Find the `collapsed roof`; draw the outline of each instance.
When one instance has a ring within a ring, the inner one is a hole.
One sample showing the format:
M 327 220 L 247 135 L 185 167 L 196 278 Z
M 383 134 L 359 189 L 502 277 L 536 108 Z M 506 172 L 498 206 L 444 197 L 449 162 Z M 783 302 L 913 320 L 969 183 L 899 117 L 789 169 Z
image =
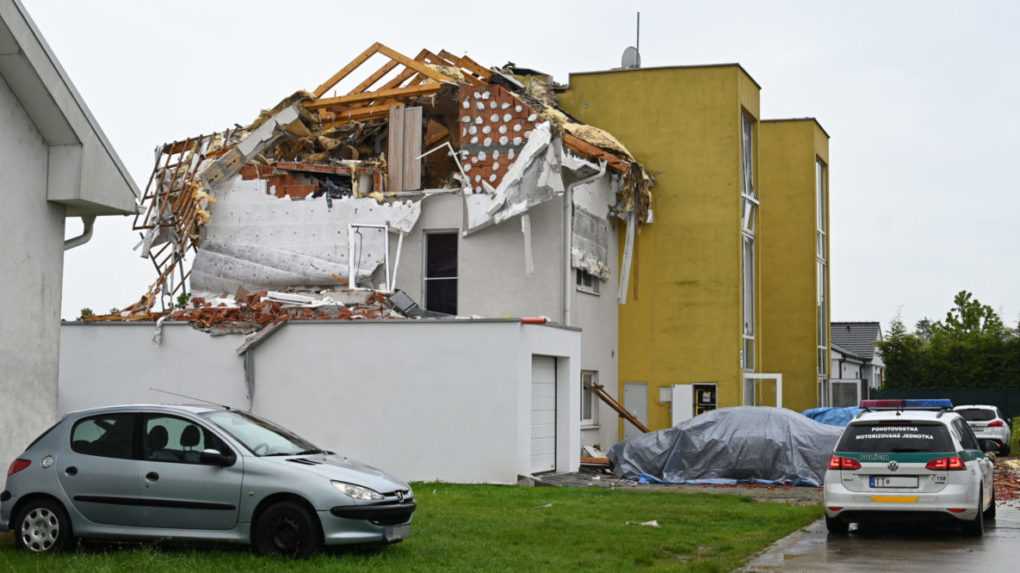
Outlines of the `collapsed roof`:
M 133 227 L 140 232 L 142 256 L 151 259 L 158 276 L 138 302 L 118 314 L 124 318 L 150 318 L 157 300 L 166 310 L 189 295 L 188 286 L 205 298 L 242 289 L 276 289 L 362 286 L 376 271 L 382 245 L 363 247 L 356 261 L 336 246 L 337 237 L 346 238 L 348 228 L 332 214 L 334 208 L 370 213 L 368 226 L 407 233 L 416 224 L 422 197 L 441 192 L 464 194 L 467 213 L 466 235 L 499 223 L 563 193 L 564 181 L 603 173 L 614 176 L 616 196 L 608 214 L 639 224 L 648 221 L 653 179 L 622 143 L 603 130 L 577 121 L 556 104 L 551 77 L 509 64 L 488 69 L 466 56 L 423 50 L 413 59 L 376 42 L 311 92 L 298 91 L 244 126 L 161 145 Z M 322 223 L 319 240 L 278 231 L 294 213 L 283 203 L 236 203 L 242 194 L 226 192 L 248 184 L 257 184 L 265 192 L 257 195 L 299 201 L 318 199 L 322 209 L 301 214 Z M 337 90 L 374 56 L 386 62 L 350 89 Z M 576 257 L 599 275 L 604 265 L 582 253 Z M 252 229 L 238 229 L 236 218 L 245 218 Z M 212 205 L 232 201 L 232 209 Z

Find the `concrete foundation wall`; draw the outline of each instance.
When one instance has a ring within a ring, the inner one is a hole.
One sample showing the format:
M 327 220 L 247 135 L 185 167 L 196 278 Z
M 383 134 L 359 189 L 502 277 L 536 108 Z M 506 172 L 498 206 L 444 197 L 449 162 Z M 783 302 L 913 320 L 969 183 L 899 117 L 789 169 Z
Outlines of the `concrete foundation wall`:
M 519 474 L 529 474 L 531 425 L 531 358 L 537 354 L 557 357 L 557 471 L 576 471 L 579 460 L 579 385 L 581 340 L 577 330 L 525 325 L 512 321 L 436 322 L 312 322 L 291 322 L 254 349 L 255 392 L 251 411 L 292 429 L 320 446 L 385 469 L 407 480 L 436 480 L 467 483 L 513 483 Z M 152 343 L 152 323 L 117 325 L 64 325 L 60 384 L 61 412 L 107 404 L 131 402 L 183 403 L 189 401 L 151 392 L 153 386 L 245 408 L 249 405 L 242 358 L 235 353 L 240 336 L 211 337 L 182 323 L 165 324 L 162 345 Z
M 63 253 L 64 207 L 47 202 L 47 146 L 5 81 L 0 77 L 0 184 L 5 203 L 0 212 L 0 227 L 5 235 L 0 260 L 0 299 L 7 310 L 0 322 L 0 463 L 7 464 L 55 420 Z

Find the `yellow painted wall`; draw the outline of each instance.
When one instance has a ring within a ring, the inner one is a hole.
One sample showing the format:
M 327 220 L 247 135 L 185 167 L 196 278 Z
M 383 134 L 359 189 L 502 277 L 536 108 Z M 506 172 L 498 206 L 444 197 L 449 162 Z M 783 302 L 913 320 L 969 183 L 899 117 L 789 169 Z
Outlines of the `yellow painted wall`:
M 620 307 L 620 396 L 626 382 L 648 382 L 648 419 L 651 429 L 670 427 L 670 404 L 659 402 L 659 387 L 682 383 L 717 382 L 720 408 L 741 403 L 739 354 L 741 342 L 740 267 L 740 124 L 742 107 L 758 118 L 758 85 L 737 65 L 681 68 L 656 68 L 571 75 L 569 88 L 559 99 L 565 108 L 582 121 L 604 128 L 623 141 L 633 154 L 652 170 L 657 180 L 654 192 L 654 221 L 639 232 L 629 301 Z
M 764 371 L 783 373 L 785 407 L 800 411 L 817 406 L 816 253 L 816 211 L 815 160 L 819 157 L 828 165 L 828 137 L 813 119 L 764 121 L 759 125 L 761 221 L 762 309 Z

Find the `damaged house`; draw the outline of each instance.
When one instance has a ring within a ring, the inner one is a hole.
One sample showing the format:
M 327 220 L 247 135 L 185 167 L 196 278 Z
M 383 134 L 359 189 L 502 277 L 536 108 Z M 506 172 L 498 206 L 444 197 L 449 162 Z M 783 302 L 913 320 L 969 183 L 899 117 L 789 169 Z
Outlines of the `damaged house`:
M 551 76 L 510 64 L 488 69 L 466 56 L 422 50 L 413 59 L 376 42 L 311 92 L 298 91 L 247 125 L 160 145 L 135 221 L 139 253 L 154 264 L 154 280 L 138 300 L 122 310 L 68 324 L 63 328 L 59 410 L 65 411 L 116 401 L 166 401 L 149 388 L 194 395 L 252 410 L 351 455 L 415 479 L 511 483 L 519 474 L 576 470 L 582 444 L 612 445 L 617 439 L 617 417 L 596 396 L 617 394 L 618 304 L 625 298 L 637 228 L 651 222 L 651 176 L 620 141 L 602 129 L 579 122 L 558 105 Z

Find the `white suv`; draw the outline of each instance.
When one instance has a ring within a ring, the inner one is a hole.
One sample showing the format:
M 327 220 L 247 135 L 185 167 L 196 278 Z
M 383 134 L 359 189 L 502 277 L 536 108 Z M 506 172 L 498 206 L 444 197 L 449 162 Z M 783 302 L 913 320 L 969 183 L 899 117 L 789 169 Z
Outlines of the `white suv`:
M 888 523 L 896 520 L 945 521 L 961 525 L 966 533 L 980 537 L 984 531 L 984 518 L 995 518 L 995 502 L 993 476 L 994 466 L 984 453 L 978 440 L 964 418 L 948 409 L 912 410 L 907 400 L 896 409 L 868 410 L 866 401 L 861 403 L 865 410 L 847 426 L 837 445 L 829 464 L 824 483 L 824 502 L 827 528 L 831 534 L 847 534 L 850 523 L 857 523 L 860 529 L 870 523 Z
M 1011 425 L 1005 419 L 997 407 L 992 405 L 964 405 L 955 407 L 954 411 L 962 416 L 972 429 L 979 440 L 990 440 L 996 442 L 999 454 L 1003 456 L 1010 456 Z

